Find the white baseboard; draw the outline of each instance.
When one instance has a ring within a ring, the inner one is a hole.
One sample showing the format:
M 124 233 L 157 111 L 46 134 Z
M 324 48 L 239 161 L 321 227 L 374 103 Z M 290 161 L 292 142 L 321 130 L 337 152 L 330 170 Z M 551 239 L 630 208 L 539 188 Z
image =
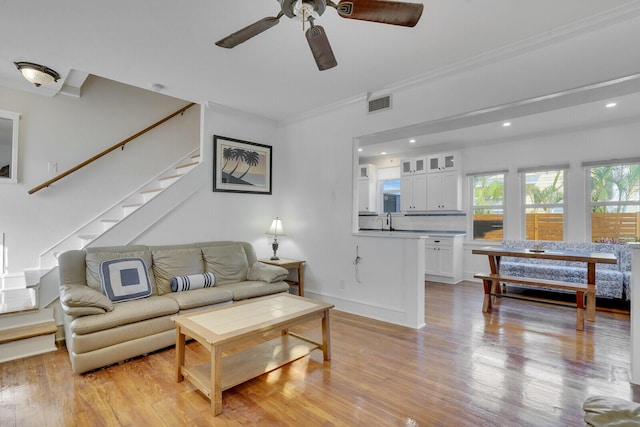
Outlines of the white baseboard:
M 325 294 L 316 293 L 305 288 L 305 297 L 322 301 L 328 303 L 333 304 L 337 310 L 386 322 L 415 329 L 421 329 L 425 324 L 423 323 L 416 328 L 415 325 L 410 325 L 406 324 L 406 315 L 405 311 L 399 308 L 392 308 L 356 302 L 338 297 Z

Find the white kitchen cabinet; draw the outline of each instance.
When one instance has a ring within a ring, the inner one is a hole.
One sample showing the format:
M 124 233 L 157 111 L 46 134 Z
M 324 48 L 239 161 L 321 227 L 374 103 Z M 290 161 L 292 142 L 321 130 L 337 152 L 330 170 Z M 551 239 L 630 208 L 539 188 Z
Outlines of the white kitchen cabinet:
M 375 165 L 365 164 L 359 166 L 358 193 L 358 212 L 376 212 L 377 210 L 376 204 L 377 200 L 376 195 L 376 187 L 377 183 L 376 178 L 376 172 Z
M 372 178 L 372 175 L 375 174 L 375 165 L 369 164 L 362 164 L 360 165 L 359 166 L 359 179 L 368 179 Z
M 427 174 L 416 174 L 418 175 L 404 176 L 401 177 L 401 185 L 400 189 L 401 193 L 400 202 L 402 212 L 423 211 L 427 210 Z
M 461 281 L 463 276 L 462 266 L 463 248 L 463 236 L 461 236 L 430 237 L 425 240 L 425 280 L 446 283 L 455 284 Z
M 438 210 L 461 210 L 461 180 L 458 171 L 443 172 L 427 174 L 426 184 L 427 188 L 427 210 L 431 211 Z
M 457 164 L 458 160 L 457 157 L 458 157 L 457 153 L 451 152 L 447 153 L 434 154 L 427 156 L 427 173 L 434 173 L 457 170 L 458 166 Z
M 427 156 L 420 156 L 417 157 L 402 159 L 400 163 L 401 165 L 401 176 L 408 176 L 418 174 L 422 174 L 426 173 L 427 163 Z

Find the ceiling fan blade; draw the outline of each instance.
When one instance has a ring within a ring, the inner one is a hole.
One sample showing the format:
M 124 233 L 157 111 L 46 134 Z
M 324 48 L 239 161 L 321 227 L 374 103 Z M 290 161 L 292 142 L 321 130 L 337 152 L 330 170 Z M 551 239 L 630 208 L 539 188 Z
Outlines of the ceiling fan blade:
M 231 34 L 215 43 L 218 46 L 225 48 L 232 48 L 244 42 L 257 35 L 278 24 L 279 20 L 283 13 L 279 13 L 277 17 L 266 17 Z
M 340 2 L 335 6 L 339 15 L 344 18 L 389 24 L 410 27 L 414 27 L 420 19 L 424 8 L 423 4 L 378 0 L 345 0 Z
M 314 58 L 320 71 L 326 70 L 335 67 L 337 63 L 331 47 L 323 27 L 317 25 L 313 25 L 306 31 L 305 35 L 311 49 Z

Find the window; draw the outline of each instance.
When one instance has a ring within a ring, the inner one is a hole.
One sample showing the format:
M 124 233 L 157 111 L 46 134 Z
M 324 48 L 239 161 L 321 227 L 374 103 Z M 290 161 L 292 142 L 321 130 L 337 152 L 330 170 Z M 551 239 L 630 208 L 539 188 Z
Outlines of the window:
M 564 182 L 566 169 L 557 169 L 548 170 L 526 171 L 521 170 L 524 182 L 524 201 L 526 236 L 526 240 L 563 240 L 564 234 L 565 190 Z
M 473 239 L 482 240 L 495 240 L 499 241 L 503 239 L 504 217 L 505 172 L 476 175 L 471 175 L 472 191 L 472 221 Z
M 629 163 L 591 167 L 590 171 L 591 213 L 591 240 L 600 242 L 637 241 L 640 237 L 640 163 Z
M 399 178 L 394 180 L 389 180 L 381 181 L 382 185 L 382 189 L 383 213 L 396 212 L 400 212 L 400 182 Z
M 401 186 L 400 175 L 401 177 L 399 165 L 394 167 L 378 168 L 377 171 L 377 186 L 378 212 L 388 213 L 401 211 L 400 204 L 400 190 Z

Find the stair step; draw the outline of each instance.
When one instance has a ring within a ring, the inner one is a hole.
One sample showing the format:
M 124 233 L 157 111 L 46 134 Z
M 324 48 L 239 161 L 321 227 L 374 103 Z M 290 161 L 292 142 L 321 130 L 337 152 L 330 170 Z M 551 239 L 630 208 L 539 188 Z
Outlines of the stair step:
M 190 167 L 200 164 L 197 162 L 191 162 L 193 163 L 189 163 L 182 165 L 178 166 L 177 165 L 175 169 L 178 169 Z
M 140 194 L 145 194 L 161 192 L 164 189 L 162 188 L 159 188 L 155 189 L 150 189 L 141 191 Z
M 38 309 L 38 304 L 36 292 L 35 288 L 22 288 L 18 289 L 7 289 L 0 291 L 0 314 L 5 315 L 3 314 L 22 312 L 36 310 Z
M 30 325 L 21 326 L 2 330 L 0 330 L 0 344 L 36 337 L 38 336 L 54 334 L 57 332 L 57 327 L 55 321 L 51 320 L 46 322 Z
M 78 235 L 77 237 L 82 240 L 93 240 L 99 236 L 97 235 Z
M 116 223 L 120 221 L 119 219 L 101 219 L 100 221 L 104 223 Z
M 182 174 L 178 174 L 174 175 L 165 177 L 159 179 L 159 181 L 172 180 L 177 179 L 185 175 Z
M 55 320 L 53 308 L 46 308 L 30 311 L 4 315 L 0 316 L 0 363 L 21 358 L 56 350 L 56 346 L 55 342 L 58 329 Z
M 120 206 L 124 209 L 129 209 L 141 207 L 144 204 L 140 203 L 137 203 L 139 204 L 134 204 L 122 205 Z

